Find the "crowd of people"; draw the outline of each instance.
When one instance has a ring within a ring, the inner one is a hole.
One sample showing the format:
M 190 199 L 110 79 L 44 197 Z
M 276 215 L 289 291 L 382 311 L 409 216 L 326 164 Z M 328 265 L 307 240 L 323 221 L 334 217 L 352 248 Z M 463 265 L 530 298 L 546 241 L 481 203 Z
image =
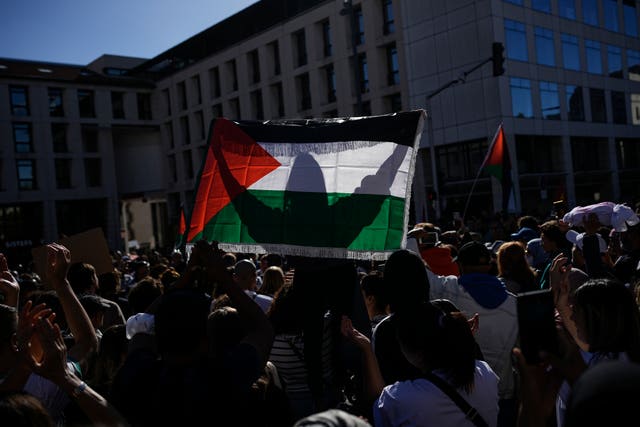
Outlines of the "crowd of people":
M 55 243 L 48 244 L 45 275 L 12 269 L 11 261 L 0 254 L 0 419 L 3 425 L 61 426 L 107 425 L 122 426 L 202 425 L 278 427 L 283 426 L 552 426 L 615 425 L 634 413 L 632 402 L 640 391 L 640 227 L 638 213 L 625 205 L 605 203 L 575 208 L 562 216 L 539 219 L 529 215 L 516 218 L 511 232 L 497 232 L 499 220 L 482 231 L 459 221 L 450 227 L 427 222 L 413 224 L 407 232 L 407 248 L 395 251 L 384 261 L 311 258 L 273 253 L 232 253 L 221 250 L 215 242 L 197 241 L 187 258 L 183 252 L 124 254 L 112 251 L 113 271 L 98 274 L 90 263 L 73 262 L 68 248 Z M 538 352 L 535 363 L 524 356 L 518 298 L 540 290 L 552 295 L 556 345 Z

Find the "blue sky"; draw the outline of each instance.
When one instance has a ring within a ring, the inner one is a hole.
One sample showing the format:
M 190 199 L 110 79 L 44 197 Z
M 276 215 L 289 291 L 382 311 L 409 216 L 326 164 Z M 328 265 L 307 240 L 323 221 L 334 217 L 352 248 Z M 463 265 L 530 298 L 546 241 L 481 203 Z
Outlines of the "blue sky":
M 104 54 L 151 58 L 233 14 L 256 2 L 256 0 L 63 0 L 0 0 L 0 57 L 84 65 Z

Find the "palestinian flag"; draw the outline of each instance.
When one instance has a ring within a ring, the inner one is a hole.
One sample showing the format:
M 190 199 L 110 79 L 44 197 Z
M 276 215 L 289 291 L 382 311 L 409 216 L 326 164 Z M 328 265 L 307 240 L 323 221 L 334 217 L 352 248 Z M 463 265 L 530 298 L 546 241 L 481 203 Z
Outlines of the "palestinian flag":
M 198 240 L 217 241 L 222 249 L 233 252 L 273 252 L 289 255 L 336 258 L 385 259 L 392 251 L 404 247 L 410 195 L 415 159 L 424 121 L 424 111 L 416 111 L 369 117 L 280 121 L 232 121 L 222 118 L 214 119 L 210 127 L 209 146 L 198 180 L 193 208 L 188 218 L 186 244 L 192 244 Z
M 502 206 L 503 212 L 508 212 L 509 200 L 511 195 L 512 183 L 510 158 L 502 124 L 501 123 L 490 145 L 488 153 L 485 162 L 485 168 L 488 174 L 495 177 L 500 181 L 502 189 Z

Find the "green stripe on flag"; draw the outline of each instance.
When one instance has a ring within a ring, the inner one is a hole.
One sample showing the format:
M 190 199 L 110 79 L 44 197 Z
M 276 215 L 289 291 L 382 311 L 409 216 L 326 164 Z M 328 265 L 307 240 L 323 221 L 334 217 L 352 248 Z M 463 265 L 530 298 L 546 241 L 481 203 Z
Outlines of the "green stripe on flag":
M 323 248 L 346 248 L 352 251 L 388 251 L 398 248 L 403 239 L 405 201 L 401 198 L 381 195 L 293 192 L 258 190 L 250 190 L 237 197 L 206 224 L 204 230 L 195 237 L 194 241 L 204 237 L 229 244 L 251 245 L 274 244 Z M 310 223 L 316 225 L 309 227 Z

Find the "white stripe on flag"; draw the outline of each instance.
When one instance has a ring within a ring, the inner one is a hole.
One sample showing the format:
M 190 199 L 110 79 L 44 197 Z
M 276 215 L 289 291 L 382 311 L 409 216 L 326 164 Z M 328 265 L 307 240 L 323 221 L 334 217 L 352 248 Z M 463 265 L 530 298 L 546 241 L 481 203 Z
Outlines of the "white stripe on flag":
M 365 194 L 388 195 L 404 198 L 406 193 L 408 175 L 411 167 L 412 148 L 389 142 L 349 141 L 317 144 L 258 143 L 281 163 L 280 167 L 248 187 L 253 190 L 284 190 L 304 192 L 341 193 L 350 194 L 356 192 Z M 387 161 L 384 170 L 379 169 Z M 366 177 L 370 178 L 363 182 Z

